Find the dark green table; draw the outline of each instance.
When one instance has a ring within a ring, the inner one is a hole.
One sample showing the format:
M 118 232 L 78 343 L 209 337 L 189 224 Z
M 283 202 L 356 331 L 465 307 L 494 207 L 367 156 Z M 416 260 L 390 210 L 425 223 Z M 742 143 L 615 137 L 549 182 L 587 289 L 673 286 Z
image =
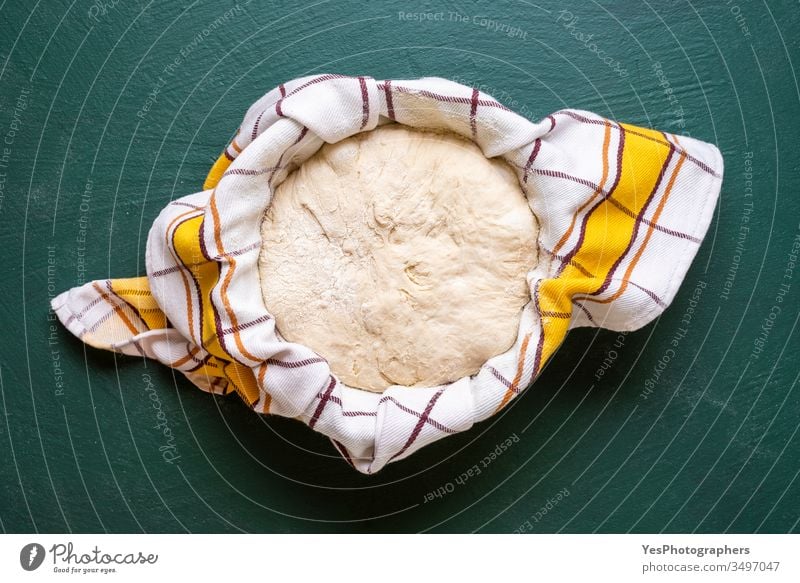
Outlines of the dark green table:
M 191 4 L 137 1 L 50 1 L 0 3 L 0 221 L 5 270 L 2 280 L 0 528 L 9 532 L 31 531 L 502 532 L 776 532 L 797 531 L 800 512 L 800 391 L 797 387 L 799 270 L 798 251 L 800 96 L 796 69 L 800 20 L 796 4 L 752 2 L 578 3 L 565 11 L 550 2 L 325 2 L 287 7 L 264 3 L 198 2 Z M 435 74 L 478 86 L 533 120 L 566 106 L 715 142 L 723 152 L 727 168 L 720 202 L 707 237 L 673 304 L 658 321 L 630 335 L 584 329 L 573 332 L 533 387 L 496 418 L 437 443 L 369 478 L 352 471 L 325 438 L 293 420 L 253 415 L 236 400 L 206 395 L 162 365 L 87 348 L 49 318 L 48 298 L 85 280 L 142 274 L 146 229 L 167 201 L 200 189 L 205 174 L 252 101 L 284 80 L 318 71 L 401 79 Z M 169 463 L 162 458 L 163 438 L 152 394 L 175 438 L 176 458 Z M 456 481 L 508 437 L 514 443 L 478 475 Z M 421 19 L 400 12 L 432 14 Z

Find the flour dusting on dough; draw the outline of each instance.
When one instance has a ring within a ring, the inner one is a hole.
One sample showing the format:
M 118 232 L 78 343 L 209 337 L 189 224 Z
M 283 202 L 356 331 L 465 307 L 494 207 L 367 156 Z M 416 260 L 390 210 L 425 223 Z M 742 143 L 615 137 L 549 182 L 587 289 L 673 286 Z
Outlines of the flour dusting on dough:
M 286 340 L 304 344 L 328 360 L 333 373 L 347 385 L 379 392 L 391 385 L 434 386 L 475 374 L 486 360 L 509 349 L 516 338 L 522 307 L 531 299 L 525 276 L 537 263 L 537 225 L 515 175 L 505 162 L 486 159 L 476 145 L 455 135 L 416 130 L 390 124 L 323 147 L 278 187 L 263 223 L 259 267 L 265 304 L 276 320 L 278 331 Z

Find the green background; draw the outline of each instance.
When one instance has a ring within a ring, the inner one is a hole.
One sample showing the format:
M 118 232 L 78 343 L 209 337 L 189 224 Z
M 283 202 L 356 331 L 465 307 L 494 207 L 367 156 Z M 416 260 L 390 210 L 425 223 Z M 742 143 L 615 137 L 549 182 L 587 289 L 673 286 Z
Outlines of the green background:
M 793 242 L 798 234 L 798 147 L 800 91 L 793 63 L 798 61 L 798 5 L 790 2 L 585 2 L 569 7 L 577 22 L 549 2 L 364 2 L 272 3 L 108 1 L 50 1 L 0 3 L 0 149 L 8 147 L 0 201 L 2 275 L 0 527 L 5 531 L 224 532 L 383 532 L 387 531 L 488 532 L 796 532 L 800 510 L 797 365 L 800 270 L 785 278 Z M 573 331 L 536 383 L 500 415 L 434 444 L 369 478 L 348 468 L 325 437 L 292 420 L 254 415 L 235 398 L 210 397 L 164 366 L 89 348 L 48 320 L 48 297 L 80 283 L 79 229 L 86 225 L 86 280 L 143 274 L 145 234 L 166 202 L 200 189 L 204 176 L 252 102 L 282 81 L 321 71 L 401 79 L 439 74 L 478 86 L 533 120 L 564 107 L 585 109 L 623 121 L 696 137 L 719 145 L 726 164 L 722 195 L 708 234 L 672 306 L 655 323 L 629 335 L 586 329 Z M 164 461 L 146 376 L 153 382 L 181 457 L 172 464 Z M 513 434 L 520 440 L 463 485 L 454 481 Z M 673 359 L 658 368 L 696 294 L 700 297 Z M 521 30 L 513 36 L 480 24 L 482 15 Z M 440 21 L 409 21 L 400 12 L 443 12 Z M 608 66 L 587 45 L 587 36 L 620 65 Z M 754 350 L 771 312 L 764 351 Z M 442 488 L 446 494 L 425 503 L 426 494 Z M 181 66 L 163 71 L 184 50 Z M 138 116 L 156 86 L 156 101 Z M 233 8 L 221 27 L 211 23 Z

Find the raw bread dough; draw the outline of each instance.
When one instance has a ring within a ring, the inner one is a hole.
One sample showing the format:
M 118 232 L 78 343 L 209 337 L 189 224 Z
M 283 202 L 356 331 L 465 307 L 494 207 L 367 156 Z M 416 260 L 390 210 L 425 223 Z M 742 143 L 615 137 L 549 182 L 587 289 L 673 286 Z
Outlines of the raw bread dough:
M 415 130 L 393 123 L 323 147 L 278 187 L 262 225 L 263 242 L 259 262 L 264 301 L 284 339 L 306 345 L 328 360 L 333 374 L 349 386 L 380 392 L 391 385 L 434 386 L 475 374 L 486 360 L 509 349 L 516 339 L 522 307 L 531 299 L 525 276 L 537 263 L 537 224 L 512 169 L 503 161 L 486 159 L 476 144 L 454 135 Z

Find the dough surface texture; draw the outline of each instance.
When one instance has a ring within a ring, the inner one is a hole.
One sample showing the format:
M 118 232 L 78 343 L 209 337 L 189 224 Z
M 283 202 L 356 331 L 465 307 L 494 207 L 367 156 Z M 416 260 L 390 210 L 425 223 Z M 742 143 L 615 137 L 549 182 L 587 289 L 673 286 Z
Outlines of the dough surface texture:
M 516 340 L 522 308 L 531 298 L 525 275 L 538 263 L 537 223 L 512 169 L 503 161 L 486 159 L 477 145 L 456 135 L 417 130 L 393 123 L 324 146 L 277 187 L 261 227 L 262 243 L 258 266 L 264 302 L 284 340 L 308 346 L 329 362 L 332 373 L 349 386 L 379 392 L 392 385 L 435 386 L 477 373 L 486 360 L 509 349 Z

